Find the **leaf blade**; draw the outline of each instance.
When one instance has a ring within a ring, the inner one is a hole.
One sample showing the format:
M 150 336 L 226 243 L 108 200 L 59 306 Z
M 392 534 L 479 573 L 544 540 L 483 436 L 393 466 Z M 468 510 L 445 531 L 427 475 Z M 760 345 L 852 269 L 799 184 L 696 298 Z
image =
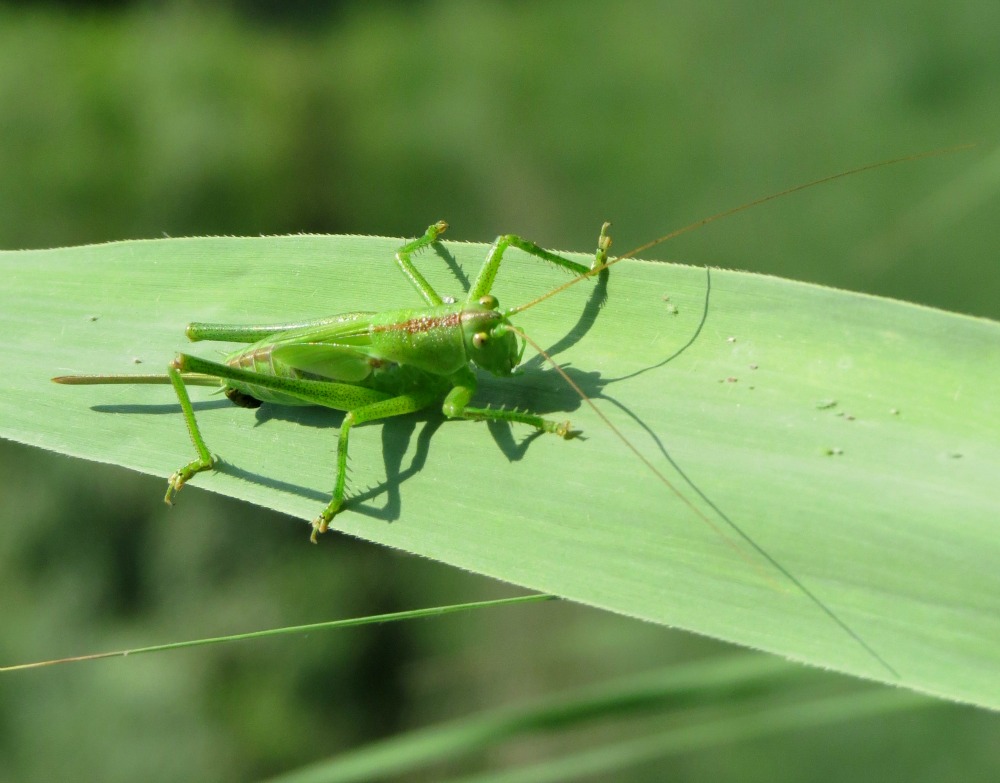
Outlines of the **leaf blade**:
M 671 458 L 698 489 L 897 669 L 903 684 L 932 694 L 1000 707 L 996 516 L 1000 503 L 1000 411 L 996 400 L 998 324 L 901 303 L 746 274 L 629 261 L 612 268 L 606 301 L 598 314 L 587 282 L 521 315 L 516 322 L 544 345 L 559 345 L 558 359 L 646 455 L 669 471 Z M 465 422 L 442 422 L 435 410 L 359 430 L 352 439 L 353 503 L 335 522 L 350 533 L 546 592 L 874 679 L 892 680 L 876 661 L 793 588 L 782 591 L 663 490 L 550 371 L 529 363 L 529 373 L 513 382 L 483 381 L 483 401 L 525 407 L 582 425 L 588 440 L 569 443 Z M 389 260 L 398 239 L 299 236 L 264 238 L 159 240 L 0 255 L 8 286 L 2 317 L 11 357 L 0 413 L 4 437 L 165 477 L 192 455 L 170 388 L 84 387 L 70 390 L 49 383 L 50 376 L 89 372 L 158 372 L 184 343 L 186 322 L 275 322 L 420 303 Z M 197 389 L 196 408 L 208 445 L 226 461 L 218 473 L 198 477 L 193 484 L 311 520 L 331 489 L 337 413 L 272 409 L 255 416 Z M 494 290 L 504 304 L 524 302 L 566 278 L 523 257 L 511 257 Z M 453 273 L 429 252 L 418 261 L 440 293 L 462 294 Z M 485 255 L 485 246 L 448 243 L 447 250 L 470 279 Z M 215 346 L 198 346 L 198 354 L 215 359 Z

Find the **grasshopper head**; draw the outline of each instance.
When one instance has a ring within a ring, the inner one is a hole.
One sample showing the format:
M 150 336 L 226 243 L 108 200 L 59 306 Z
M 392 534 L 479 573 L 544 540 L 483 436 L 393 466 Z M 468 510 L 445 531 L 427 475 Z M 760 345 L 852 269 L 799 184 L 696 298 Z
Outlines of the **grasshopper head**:
M 495 297 L 486 294 L 476 303 L 465 308 L 462 315 L 462 326 L 467 358 L 475 365 L 499 376 L 509 376 L 520 362 L 525 346 L 519 343 L 517 336 L 509 327 L 506 316 L 498 310 L 498 303 Z

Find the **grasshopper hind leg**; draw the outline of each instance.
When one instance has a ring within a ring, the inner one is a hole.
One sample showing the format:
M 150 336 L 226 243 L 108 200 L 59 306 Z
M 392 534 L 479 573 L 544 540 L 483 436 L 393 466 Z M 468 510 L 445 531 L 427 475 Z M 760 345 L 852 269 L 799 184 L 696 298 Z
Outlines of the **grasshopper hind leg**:
M 176 359 L 168 367 L 167 373 L 177 395 L 191 440 L 198 453 L 198 457 L 175 471 L 168 479 L 168 486 L 164 499 L 165 504 L 172 505 L 174 494 L 182 488 L 185 483 L 198 473 L 213 468 L 217 459 L 210 453 L 199 430 L 191 403 Z

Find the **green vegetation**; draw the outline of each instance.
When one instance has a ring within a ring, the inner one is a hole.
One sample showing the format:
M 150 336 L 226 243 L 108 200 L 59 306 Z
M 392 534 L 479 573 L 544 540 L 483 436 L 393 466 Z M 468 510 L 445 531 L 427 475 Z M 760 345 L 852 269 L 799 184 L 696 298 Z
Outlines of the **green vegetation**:
M 434 219 L 448 219 L 454 237 L 483 241 L 512 230 L 553 248 L 589 249 L 601 220 L 613 219 L 617 252 L 746 199 L 863 162 L 978 140 L 976 151 L 871 173 L 755 210 L 658 249 L 657 257 L 782 275 L 992 318 L 1000 317 L 996 159 L 997 8 L 988 3 L 943 9 L 931 3 L 841 7 L 835 15 L 796 4 L 776 7 L 641 4 L 359 4 L 308 32 L 219 13 L 201 16 L 183 5 L 85 15 L 0 8 L 0 248 L 40 248 L 135 238 L 298 233 L 415 234 Z M 0 587 L 5 597 L 0 664 L 486 598 L 512 592 L 484 578 L 342 536 L 308 548 L 306 524 L 197 489 L 198 485 L 309 517 L 331 482 L 334 418 L 204 404 L 206 439 L 234 470 L 197 478 L 170 513 L 162 505 L 163 478 L 190 449 L 168 389 L 59 389 L 46 378 L 65 372 L 160 371 L 193 319 L 255 322 L 414 302 L 380 242 L 366 239 L 345 277 L 327 238 L 139 243 L 5 257 L 0 309 L 10 352 L 1 422 L 8 436 L 156 474 L 156 478 L 0 443 Z M 648 425 L 705 492 L 831 603 L 919 689 L 996 705 L 995 538 L 988 523 L 996 506 L 995 323 L 754 276 L 716 272 L 708 322 L 697 342 L 678 358 L 629 382 L 605 383 L 628 365 L 655 366 L 688 340 L 704 306 L 705 270 L 622 263 L 605 312 L 560 361 Z M 0 780 L 254 779 L 422 727 L 721 652 L 721 644 L 563 602 L 6 675 L 0 678 Z M 421 418 L 357 431 L 356 479 L 373 485 L 367 515 L 344 516 L 353 533 L 533 587 L 873 677 L 888 677 L 793 590 L 781 592 L 674 503 L 546 371 L 525 388 L 488 387 L 501 400 L 542 399 L 587 429 L 583 444 L 540 438 L 520 453 L 521 434 Z M 739 701 L 724 704 L 711 743 L 690 742 L 670 767 L 673 778 L 879 777 L 987 779 L 996 765 L 995 716 L 953 706 L 741 742 L 755 731 L 723 728 Z M 558 739 L 514 733 L 488 755 L 479 745 L 447 771 L 458 775 L 614 747 L 668 730 L 609 712 L 604 723 Z M 780 681 L 762 686 L 774 701 L 847 697 L 817 713 L 858 716 L 906 706 L 828 674 L 810 673 L 817 693 L 791 694 Z M 526 313 L 524 326 L 548 346 L 573 325 L 584 290 Z M 662 779 L 662 757 L 635 749 L 619 756 L 620 779 Z M 587 498 L 598 523 L 583 527 L 568 506 L 605 475 L 624 496 Z M 500 301 L 510 305 L 553 283 L 546 273 L 505 277 Z M 665 541 L 645 511 L 660 503 L 672 523 Z M 625 316 L 663 308 L 662 332 Z M 637 561 L 625 530 L 655 538 Z M 468 264 L 478 264 L 483 248 L 450 246 Z M 778 445 L 777 414 L 795 442 L 794 453 Z M 920 407 L 950 388 L 953 407 Z M 632 423 L 628 434 L 655 453 L 652 439 Z

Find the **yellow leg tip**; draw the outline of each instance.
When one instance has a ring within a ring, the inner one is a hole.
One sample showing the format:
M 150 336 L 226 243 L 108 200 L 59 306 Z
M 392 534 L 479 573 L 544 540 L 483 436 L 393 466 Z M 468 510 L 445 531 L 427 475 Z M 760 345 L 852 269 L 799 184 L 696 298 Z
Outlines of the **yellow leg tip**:
M 322 515 L 312 522 L 312 531 L 310 535 L 310 542 L 314 544 L 318 543 L 318 537 L 319 535 L 327 532 L 329 528 L 329 519 Z

